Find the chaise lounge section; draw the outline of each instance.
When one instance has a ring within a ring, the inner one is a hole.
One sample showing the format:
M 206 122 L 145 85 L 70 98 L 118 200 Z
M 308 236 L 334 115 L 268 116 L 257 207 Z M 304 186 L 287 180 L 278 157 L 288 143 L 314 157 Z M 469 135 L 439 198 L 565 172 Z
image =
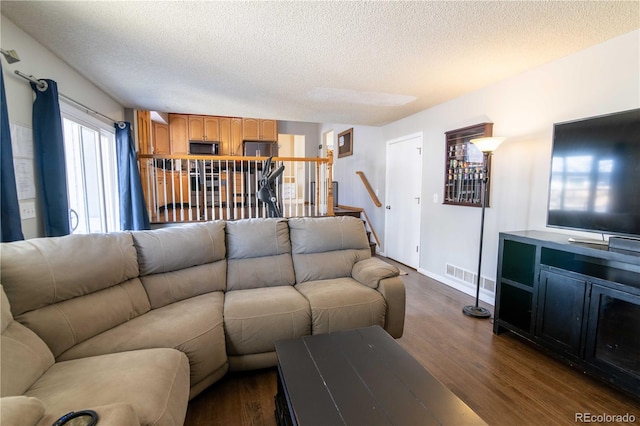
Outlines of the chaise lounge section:
M 40 416 L 36 422 L 49 423 L 69 411 L 96 407 L 100 417 L 125 416 L 134 424 L 182 424 L 188 401 L 228 372 L 276 366 L 275 341 L 371 325 L 381 325 L 395 338 L 401 337 L 404 324 L 404 286 L 395 267 L 371 256 L 362 220 L 350 217 L 326 218 L 254 219 L 200 223 L 155 230 L 45 238 L 2 244 L 0 255 L 0 276 L 3 287 L 2 327 L 2 425 L 14 406 Z

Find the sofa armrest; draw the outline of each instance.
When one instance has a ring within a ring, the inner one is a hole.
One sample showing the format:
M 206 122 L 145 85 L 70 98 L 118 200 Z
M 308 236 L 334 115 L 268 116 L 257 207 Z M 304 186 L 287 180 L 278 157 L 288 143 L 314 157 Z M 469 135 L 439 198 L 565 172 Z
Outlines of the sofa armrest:
M 353 278 L 362 284 L 374 289 L 377 289 L 380 283 L 383 279 L 399 276 L 399 269 L 396 267 L 377 258 L 368 258 L 355 263 L 352 269 L 352 278 Z
M 115 403 L 111 404 L 88 408 L 96 412 L 98 416 L 98 425 L 103 426 L 141 426 L 137 415 L 131 405 L 124 403 Z M 37 426 L 50 426 L 60 418 L 56 417 L 51 414 L 47 414 L 41 419 Z
M 398 276 L 387 278 L 381 280 L 377 289 L 381 293 L 385 300 L 386 304 L 385 323 L 384 328 L 390 335 L 396 339 L 402 337 L 403 333 L 405 317 L 405 307 L 406 301 L 404 281 Z
M 45 411 L 45 407 L 41 401 L 35 397 L 19 396 L 13 396 L 11 397 L 4 397 L 0 398 L 0 424 L 9 426 L 12 425 L 20 425 L 29 426 L 36 425 L 43 416 Z

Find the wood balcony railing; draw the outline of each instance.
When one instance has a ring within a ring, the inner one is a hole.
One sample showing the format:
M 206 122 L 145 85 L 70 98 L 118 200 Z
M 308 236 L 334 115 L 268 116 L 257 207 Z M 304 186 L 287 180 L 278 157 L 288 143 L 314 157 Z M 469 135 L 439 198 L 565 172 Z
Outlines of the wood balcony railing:
M 221 219 L 228 220 L 265 217 L 269 215 L 267 205 L 257 198 L 266 157 L 216 156 L 139 155 L 138 160 L 143 190 L 151 223 L 191 222 Z M 280 210 L 283 217 L 309 216 L 332 216 L 333 212 L 332 175 L 333 156 L 330 151 L 328 158 L 292 157 L 272 157 L 272 167 L 285 166 L 282 174 L 276 181 L 276 190 Z

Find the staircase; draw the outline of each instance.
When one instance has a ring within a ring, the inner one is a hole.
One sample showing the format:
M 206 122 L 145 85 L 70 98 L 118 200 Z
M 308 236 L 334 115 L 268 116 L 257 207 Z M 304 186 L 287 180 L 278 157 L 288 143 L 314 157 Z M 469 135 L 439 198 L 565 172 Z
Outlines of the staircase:
M 334 216 L 350 216 L 355 217 L 361 219 L 363 209 L 349 208 L 345 206 L 339 206 L 334 209 Z M 371 240 L 371 236 L 372 232 L 368 229 L 366 220 L 362 219 L 362 220 L 364 224 L 368 239 L 372 257 L 376 255 L 376 249 L 377 245 L 376 242 Z

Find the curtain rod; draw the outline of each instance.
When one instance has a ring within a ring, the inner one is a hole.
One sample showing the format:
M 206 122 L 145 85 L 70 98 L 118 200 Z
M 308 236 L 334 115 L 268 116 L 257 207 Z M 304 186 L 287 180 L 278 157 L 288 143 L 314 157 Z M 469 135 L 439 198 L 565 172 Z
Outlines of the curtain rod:
M 122 120 L 115 120 L 99 112 L 94 110 L 79 102 L 59 92 L 58 95 L 67 101 L 77 105 L 86 110 L 87 113 L 91 113 L 98 116 L 104 120 L 110 123 L 122 123 Z M 35 78 L 33 75 L 28 75 L 19 71 L 20 70 L 15 70 L 14 73 L 19 76 L 35 84 L 39 91 L 43 91 L 47 89 L 48 85 L 45 80 Z

